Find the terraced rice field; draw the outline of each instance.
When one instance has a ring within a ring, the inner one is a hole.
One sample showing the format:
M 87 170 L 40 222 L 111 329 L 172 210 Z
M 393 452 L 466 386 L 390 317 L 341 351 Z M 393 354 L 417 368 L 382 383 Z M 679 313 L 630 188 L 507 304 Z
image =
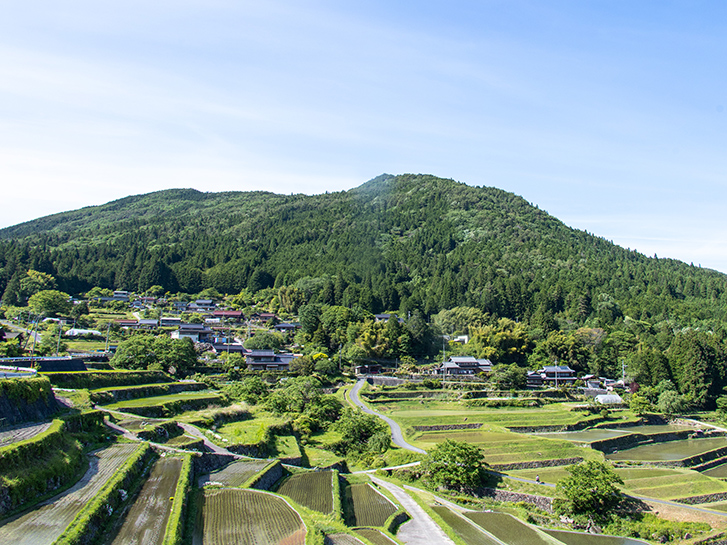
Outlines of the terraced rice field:
M 662 499 L 674 499 L 723 492 L 727 492 L 727 483 L 695 471 L 684 469 L 616 469 L 618 473 L 624 481 L 624 490 L 632 494 Z
M 727 479 L 727 463 L 724 463 L 702 472 L 702 474 L 715 478 L 723 479 Z
M 306 529 L 300 517 L 283 499 L 268 493 L 258 491 L 238 489 L 224 489 L 214 490 L 206 489 L 204 494 L 201 510 L 201 518 L 195 530 L 194 545 L 227 545 L 231 544 L 242 545 L 304 545 L 305 541 Z
M 201 476 L 198 481 L 198 485 L 201 487 L 211 483 L 218 483 L 224 486 L 233 487 L 240 487 L 252 477 L 266 467 L 270 462 L 266 460 L 256 460 L 248 461 L 244 460 L 230 463 L 221 469 L 206 475 Z
M 161 423 L 165 421 L 164 419 L 142 418 L 129 418 L 118 421 L 116 424 L 128 430 L 134 432 L 138 432 L 151 427 L 156 424 Z
M 648 545 L 643 541 L 630 538 L 589 534 L 573 532 L 553 530 L 544 529 L 543 531 L 566 545 Z
M 586 459 L 597 459 L 601 457 L 600 452 L 580 447 L 568 441 L 546 439 L 520 434 L 512 434 L 512 440 L 480 444 L 485 461 L 489 464 L 500 464 L 580 457 Z
M 675 461 L 702 454 L 709 451 L 723 447 L 727 447 L 727 438 L 723 437 L 713 438 L 693 439 L 660 443 L 651 443 L 619 451 L 615 453 L 606 455 L 606 459 L 624 461 L 622 460 L 641 461 Z
M 277 493 L 287 496 L 297 503 L 319 512 L 326 514 L 333 512 L 334 508 L 333 497 L 333 483 L 332 479 L 337 477 L 333 471 L 322 471 L 296 474 L 285 480 L 278 489 Z
M 375 545 L 396 545 L 398 544 L 379 530 L 371 528 L 356 528 L 355 531 Z
M 140 398 L 122 401 L 105 406 L 105 408 L 122 411 L 132 409 L 144 407 L 152 407 L 161 406 L 167 403 L 182 401 L 188 401 L 207 400 L 211 403 L 221 400 L 221 395 L 212 393 L 186 392 L 178 394 Z
M 52 422 L 47 422 L 45 423 L 28 425 L 17 427 L 0 432 L 0 448 L 20 441 L 30 439 L 36 435 L 45 431 L 51 426 Z
M 396 512 L 397 508 L 390 500 L 377 491 L 368 483 L 361 484 L 353 484 L 346 488 L 346 512 L 347 524 L 350 526 L 376 526 L 380 527 L 384 525 L 389 516 Z
M 324 545 L 365 545 L 362 541 L 353 536 L 346 534 L 330 534 L 325 537 L 324 541 Z
M 91 459 L 90 468 L 79 482 L 67 491 L 46 501 L 37 508 L 0 526 L 0 543 L 11 543 L 15 545 L 51 545 L 74 519 L 84 505 L 91 500 L 139 445 L 135 444 L 118 444 L 99 451 Z
M 507 514 L 490 512 L 469 512 L 464 515 L 479 526 L 483 528 L 494 536 L 499 540 L 510 545 L 553 545 L 552 538 Z
M 181 458 L 160 458 L 152 468 L 151 474 L 144 484 L 139 494 L 124 519 L 123 523 L 111 545 L 159 545 L 164 541 L 166 527 L 173 502 L 169 500 L 174 496 L 182 465 Z
M 501 545 L 484 532 L 481 528 L 444 506 L 433 506 L 432 508 L 457 535 L 461 538 L 469 545 Z

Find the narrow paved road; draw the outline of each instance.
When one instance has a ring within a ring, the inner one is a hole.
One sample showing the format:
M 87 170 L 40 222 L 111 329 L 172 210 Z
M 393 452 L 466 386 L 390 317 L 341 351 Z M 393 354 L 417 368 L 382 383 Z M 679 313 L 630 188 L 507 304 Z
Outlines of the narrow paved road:
M 410 516 L 411 520 L 403 524 L 395 536 L 407 545 L 424 545 L 441 544 L 454 545 L 454 543 L 424 510 L 400 487 L 391 483 L 370 475 L 371 480 L 381 487 L 389 491 Z
M 349 397 L 354 404 L 359 407 L 365 412 L 376 416 L 385 421 L 389 426 L 391 430 L 392 438 L 393 443 L 401 448 L 422 454 L 426 454 L 426 451 L 412 445 L 405 441 L 400 427 L 394 420 L 375 411 L 367 407 L 359 398 L 358 393 L 365 382 L 365 380 L 361 378 L 354 386 L 349 393 Z

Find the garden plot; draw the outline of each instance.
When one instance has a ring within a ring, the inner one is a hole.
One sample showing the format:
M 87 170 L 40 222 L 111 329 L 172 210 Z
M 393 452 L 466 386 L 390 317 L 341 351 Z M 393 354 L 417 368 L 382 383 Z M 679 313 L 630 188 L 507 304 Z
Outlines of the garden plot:
M 299 515 L 281 498 L 271 494 L 259 491 L 238 489 L 205 489 L 200 507 L 201 516 L 195 529 L 194 545 L 227 545 L 231 544 L 242 545 L 304 545 L 305 541 L 306 529 Z
M 322 471 L 320 472 L 314 472 L 295 474 L 285 480 L 278 489 L 277 493 L 287 496 L 297 503 L 316 511 L 326 514 L 334 512 L 333 479 L 338 477 L 334 471 Z
M 213 483 L 231 487 L 241 487 L 250 479 L 270 464 L 270 460 L 253 460 L 251 461 L 236 461 L 229 464 L 223 468 L 206 475 L 201 476 L 198 480 L 198 486 L 202 487 Z
M 0 432 L 0 447 L 2 447 L 18 442 L 30 439 L 35 436 L 47 430 L 51 426 L 52 422 L 47 422 L 45 423 L 28 425 L 15 428 Z
M 346 488 L 346 504 L 345 508 L 347 525 L 352 526 L 373 526 L 382 527 L 390 516 L 397 511 L 397 507 L 387 498 L 377 491 L 368 483 L 361 484 L 352 484 Z
M 99 491 L 133 452 L 138 448 L 138 444 L 120 444 L 103 449 L 91 457 L 90 468 L 79 482 L 67 491 L 48 500 L 32 511 L 21 516 L 14 518 L 0 526 L 0 543 L 11 543 L 15 545 L 50 545 L 59 537 L 80 511 Z
M 111 545 L 159 545 L 164 541 L 166 526 L 173 503 L 170 499 L 174 496 L 183 461 L 179 458 L 171 458 L 167 457 L 158 460 L 154 465 L 138 496 L 125 517 L 122 525 Z

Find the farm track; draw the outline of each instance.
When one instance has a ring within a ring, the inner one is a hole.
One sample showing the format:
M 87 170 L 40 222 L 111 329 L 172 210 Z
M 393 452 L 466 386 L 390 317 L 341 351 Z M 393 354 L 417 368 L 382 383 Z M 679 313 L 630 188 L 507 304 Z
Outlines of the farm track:
M 349 397 L 352 402 L 359 407 L 366 413 L 374 415 L 383 420 L 388 424 L 391 430 L 392 439 L 393 443 L 402 448 L 421 454 L 426 454 L 426 451 L 410 444 L 404 439 L 400 426 L 392 419 L 383 415 L 378 412 L 367 407 L 359 398 L 358 393 L 366 380 L 360 379 L 349 392 Z
M 47 430 L 51 426 L 52 422 L 46 422 L 46 423 L 26 425 L 17 427 L 0 432 L 0 447 L 2 447 L 18 442 L 30 439 L 35 436 Z
M 138 445 L 134 444 L 123 444 L 112 446 L 97 452 L 91 458 L 90 468 L 78 483 L 65 492 L 50 499 L 28 513 L 12 518 L 0 527 L 0 542 L 16 545 L 51 545 L 59 537 L 80 511 L 98 492 L 102 487 L 116 472 Z
M 397 533 L 397 538 L 408 545 L 430 545 L 433 543 L 439 544 L 454 545 L 454 543 L 424 510 L 400 487 L 376 477 L 370 476 L 373 481 L 380 486 L 388 490 L 405 510 L 410 514 L 411 520 L 403 524 Z
M 167 522 L 173 503 L 170 499 L 174 496 L 182 465 L 182 459 L 166 457 L 158 460 L 152 468 L 151 473 L 124 519 L 123 523 L 111 545 L 160 545 L 164 539 Z

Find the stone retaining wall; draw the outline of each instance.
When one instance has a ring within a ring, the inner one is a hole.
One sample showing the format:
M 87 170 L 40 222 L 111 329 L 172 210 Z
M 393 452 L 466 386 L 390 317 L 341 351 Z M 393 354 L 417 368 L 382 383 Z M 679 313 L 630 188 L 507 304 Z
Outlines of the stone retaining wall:
M 676 441 L 687 439 L 694 434 L 694 430 L 685 430 L 681 431 L 674 431 L 651 434 L 644 434 L 638 433 L 596 441 L 590 443 L 591 448 L 604 452 L 609 452 L 614 449 L 622 450 L 634 447 L 643 444 Z M 702 437 L 712 437 L 724 435 L 724 432 L 705 433 Z
M 430 431 L 438 431 L 461 430 L 478 429 L 482 427 L 483 423 L 471 423 L 467 424 L 453 424 L 447 425 L 413 426 L 414 430 L 419 432 Z
M 199 455 L 193 455 L 193 464 L 195 475 L 203 475 L 221 468 L 236 459 L 235 456 L 231 455 L 212 453 L 203 453 Z
M 265 470 L 251 483 L 249 487 L 260 490 L 269 490 L 283 477 L 283 467 L 280 462 L 276 462 Z
M 530 469 L 548 467 L 553 467 L 577 464 L 583 461 L 583 458 L 579 457 L 574 457 L 572 458 L 555 459 L 549 460 L 535 461 L 516 463 L 491 465 L 490 469 L 494 471 L 504 472 L 522 469 Z
M 513 503 L 522 502 L 531 504 L 549 513 L 553 513 L 553 499 L 549 497 L 535 495 L 497 489 L 489 488 L 483 488 L 478 490 L 478 496 L 490 498 L 496 501 Z
M 694 496 L 676 499 L 672 500 L 672 501 L 683 504 L 692 505 L 717 502 L 727 500 L 727 492 L 721 492 L 723 493 L 718 493 Z

